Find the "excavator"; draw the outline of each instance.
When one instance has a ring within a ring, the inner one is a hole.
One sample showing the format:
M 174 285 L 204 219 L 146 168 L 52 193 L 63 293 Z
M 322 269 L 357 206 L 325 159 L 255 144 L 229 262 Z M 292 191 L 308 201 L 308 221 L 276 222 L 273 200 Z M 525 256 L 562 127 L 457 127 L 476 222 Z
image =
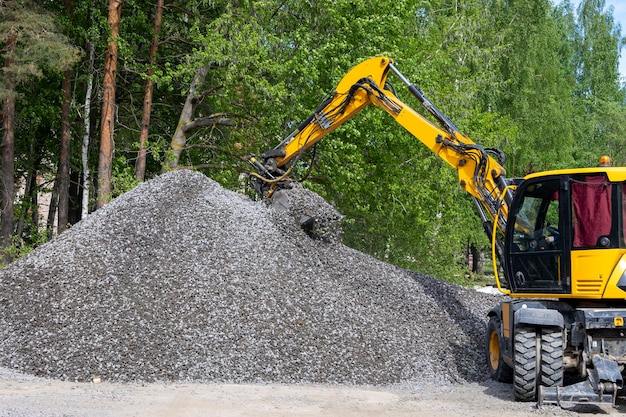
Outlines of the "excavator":
M 292 177 L 296 161 L 327 135 L 370 105 L 383 109 L 411 134 L 458 172 L 458 185 L 471 195 L 484 229 L 491 242 L 495 285 L 505 296 L 488 313 L 485 347 L 487 367 L 492 378 L 501 382 L 513 383 L 515 400 L 557 405 L 584 404 L 615 404 L 623 394 L 626 353 L 626 167 L 611 167 L 609 157 L 603 156 L 599 167 L 553 170 L 534 173 L 521 178 L 506 178 L 503 152 L 474 143 L 426 97 L 423 91 L 408 80 L 389 57 L 379 56 L 365 60 L 350 70 L 316 110 L 273 148 L 257 156 L 249 155 L 246 160 L 255 167 L 250 174 L 256 191 L 266 199 L 280 198 L 280 193 L 294 185 Z M 421 105 L 422 114 L 401 101 L 387 79 L 393 73 Z M 310 224 L 312 219 L 307 216 L 302 225 Z

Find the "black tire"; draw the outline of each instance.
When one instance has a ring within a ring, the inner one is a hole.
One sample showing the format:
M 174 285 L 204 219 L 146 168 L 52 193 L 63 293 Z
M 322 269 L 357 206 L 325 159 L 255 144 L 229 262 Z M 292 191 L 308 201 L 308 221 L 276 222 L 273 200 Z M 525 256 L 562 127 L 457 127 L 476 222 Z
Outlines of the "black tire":
M 502 360 L 502 341 L 501 320 L 496 316 L 491 316 L 489 320 L 487 328 L 486 351 L 486 356 L 491 378 L 499 382 L 511 383 L 513 379 L 513 369 Z
M 559 386 L 563 386 L 563 368 L 564 364 L 563 359 L 563 334 L 561 329 L 541 328 L 541 385 L 549 387 Z
M 515 339 L 514 368 L 514 378 L 515 398 L 519 401 L 537 401 L 538 385 L 549 387 L 563 386 L 563 335 L 561 329 L 547 328 L 538 329 L 527 326 L 521 326 L 516 329 Z
M 537 335 L 537 330 L 533 327 L 521 326 L 516 328 L 514 342 L 514 383 L 515 399 L 519 401 L 532 401 L 536 400 L 537 396 L 539 361 L 540 354 L 539 349 L 540 344 Z

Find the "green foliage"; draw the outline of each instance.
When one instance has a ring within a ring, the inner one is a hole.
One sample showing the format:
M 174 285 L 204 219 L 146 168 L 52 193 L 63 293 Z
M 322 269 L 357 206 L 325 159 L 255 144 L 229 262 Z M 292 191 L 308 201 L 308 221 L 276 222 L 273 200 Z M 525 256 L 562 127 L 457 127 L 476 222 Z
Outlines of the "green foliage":
M 135 176 L 134 170 L 134 166 L 130 166 L 125 158 L 120 155 L 113 160 L 112 175 L 112 198 L 116 197 L 136 187 L 139 183 Z
M 307 117 L 351 67 L 368 57 L 387 54 L 465 134 L 481 145 L 500 148 L 507 153 L 507 176 L 519 176 L 536 170 L 595 165 L 600 154 L 610 154 L 616 163 L 626 164 L 624 90 L 618 80 L 617 61 L 624 40 L 603 0 L 583 0 L 576 12 L 567 0 L 556 7 L 548 0 L 466 0 L 399 0 L 394 2 L 339 0 L 284 1 L 280 0 L 186 0 L 166 6 L 153 80 L 155 84 L 150 130 L 147 179 L 160 172 L 191 81 L 199 68 L 210 68 L 195 107 L 195 117 L 221 113 L 237 123 L 234 127 L 211 126 L 191 132 L 179 165 L 199 169 L 229 188 L 240 189 L 241 174 L 250 170 L 243 157 L 269 149 Z M 297 164 L 297 176 L 302 177 L 313 167 L 304 184 L 336 205 L 346 217 L 345 243 L 386 261 L 463 282 L 463 258 L 468 242 L 485 248 L 488 244 L 470 198 L 457 184 L 456 173 L 378 108 L 365 110 L 321 142 Z M 113 183 L 116 196 L 136 186 L 133 172 L 153 28 L 154 3 L 125 0 L 122 7 Z M 36 70 L 23 53 L 24 65 L 14 68 L 28 80 L 43 76 L 42 81 L 21 84 L 18 91 L 24 99 L 18 103 L 17 158 L 20 171 L 36 164 L 38 172 L 54 172 L 57 155 L 60 70 L 73 62 L 69 55 L 61 58 L 49 42 L 47 47 L 27 46 L 45 65 Z M 88 0 L 75 0 L 70 12 L 61 3 L 14 0 L 0 4 L 0 44 L 5 42 L 16 9 L 31 13 L 30 5 L 43 4 L 49 10 L 20 25 L 25 49 L 35 28 L 58 22 L 66 38 L 50 27 L 50 41 L 79 45 L 96 44 L 96 75 L 101 67 L 108 34 L 105 3 Z M 72 102 L 83 103 L 88 64 L 84 61 L 75 67 Z M 72 133 L 82 138 L 84 108 L 77 103 L 72 110 Z M 420 106 L 396 79 L 394 83 L 402 100 L 419 110 Z M 97 137 L 99 105 L 96 99 L 92 106 L 92 138 Z M 80 148 L 74 140 L 72 171 L 80 171 Z M 97 160 L 97 141 L 92 140 L 89 163 L 94 171 Z
M 574 133 L 574 107 L 572 99 L 575 87 L 574 71 L 570 41 L 572 34 L 565 34 L 564 18 L 558 20 L 553 17 L 553 5 L 547 0 L 524 0 L 510 4 L 499 13 L 496 27 L 502 32 L 507 51 L 499 59 L 502 82 L 507 87 L 498 93 L 491 104 L 501 113 L 507 113 L 517 126 L 517 135 L 512 139 L 516 148 L 510 152 L 510 172 L 515 175 L 524 175 L 533 171 L 572 166 L 574 162 L 572 156 L 576 145 Z
M 78 61 L 80 50 L 70 45 L 66 36 L 59 32 L 55 17 L 41 9 L 32 1 L 24 0 L 11 0 L 0 3 L 0 44 L 4 45 L 14 41 L 14 47 L 1 49 L 0 57 L 6 64 L 9 60 L 12 64 L 3 66 L 3 75 L 0 84 L 4 84 L 9 77 L 19 84 L 32 78 L 43 78 L 45 70 L 55 71 L 63 71 L 70 68 Z M 11 91 L 4 90 L 6 94 L 11 94 Z
M 574 44 L 577 86 L 575 95 L 577 118 L 580 122 L 578 140 L 581 146 L 576 150 L 576 156 L 581 164 L 590 166 L 597 165 L 600 154 L 608 153 L 616 161 L 624 161 L 623 147 L 619 145 L 622 141 L 623 131 L 625 92 L 619 81 L 618 64 L 619 52 L 624 43 L 619 27 L 615 26 L 612 14 L 604 10 L 606 3 L 602 0 L 582 0 L 578 9 L 579 16 Z
M 37 230 L 29 235 L 29 241 L 27 242 L 14 236 L 13 242 L 14 243 L 2 250 L 3 255 L 8 255 L 8 259 L 17 259 L 26 255 L 35 249 L 48 241 L 47 230 Z M 0 261 L 0 269 L 7 265 Z
M 37 207 L 25 201 L 19 201 L 16 206 L 15 217 L 23 220 L 23 233 L 19 236 L 13 236 L 11 240 L 11 244 L 2 250 L 2 254 L 9 256 L 2 259 L 17 259 L 26 255 L 49 240 L 48 231 L 44 228 L 40 227 L 35 223 L 30 215 L 33 210 L 37 210 Z M 0 268 L 6 266 L 1 261 Z

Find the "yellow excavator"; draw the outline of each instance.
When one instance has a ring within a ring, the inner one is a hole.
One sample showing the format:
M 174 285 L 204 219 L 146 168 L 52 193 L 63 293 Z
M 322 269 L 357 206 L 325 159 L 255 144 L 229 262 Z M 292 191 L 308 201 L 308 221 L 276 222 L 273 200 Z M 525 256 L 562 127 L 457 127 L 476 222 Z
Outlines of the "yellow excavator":
M 472 196 L 484 228 L 491 242 L 496 286 L 506 297 L 489 311 L 486 342 L 486 358 L 491 377 L 502 382 L 513 382 L 516 400 L 536 401 L 540 404 L 616 404 L 617 396 L 622 395 L 626 349 L 626 167 L 612 167 L 604 156 L 599 167 L 545 171 L 518 178 L 507 178 L 503 163 L 503 153 L 497 149 L 485 148 L 469 139 L 427 98 L 421 89 L 411 83 L 388 57 L 375 57 L 364 61 L 349 71 L 334 90 L 310 116 L 276 146 L 257 157 L 251 154 L 247 160 L 256 168 L 251 174 L 256 192 L 270 199 L 293 185 L 291 176 L 295 162 L 320 140 L 371 104 L 383 109 L 410 133 L 457 171 L 460 186 Z M 426 117 L 401 101 L 386 82 L 391 72 L 403 83 L 423 107 Z

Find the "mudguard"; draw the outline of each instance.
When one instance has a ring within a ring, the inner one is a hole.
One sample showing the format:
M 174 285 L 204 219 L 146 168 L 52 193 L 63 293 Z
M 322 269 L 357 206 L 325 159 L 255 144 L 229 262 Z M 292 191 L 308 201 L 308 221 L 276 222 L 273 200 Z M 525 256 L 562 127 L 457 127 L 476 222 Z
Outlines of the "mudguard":
M 514 323 L 516 326 L 520 324 L 536 325 L 544 327 L 557 327 L 563 329 L 564 327 L 564 319 L 561 313 L 556 310 L 537 308 L 521 308 L 514 312 Z

